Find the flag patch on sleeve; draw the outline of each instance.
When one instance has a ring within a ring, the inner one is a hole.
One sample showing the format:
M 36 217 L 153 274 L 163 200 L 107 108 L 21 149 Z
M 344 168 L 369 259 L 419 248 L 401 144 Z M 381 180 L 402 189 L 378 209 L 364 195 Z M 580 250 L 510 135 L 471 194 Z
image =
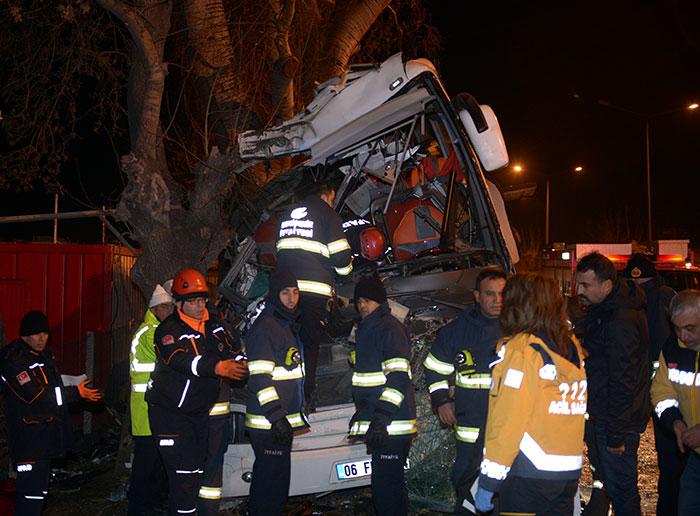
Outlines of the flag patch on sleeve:
M 29 375 L 26 370 L 24 371 L 23 371 L 15 377 L 20 385 L 23 385 L 29 382 L 30 382 L 31 379 Z
M 162 344 L 165 346 L 171 345 L 174 344 L 174 339 L 173 335 L 167 334 L 169 335 L 165 335 L 161 340 Z

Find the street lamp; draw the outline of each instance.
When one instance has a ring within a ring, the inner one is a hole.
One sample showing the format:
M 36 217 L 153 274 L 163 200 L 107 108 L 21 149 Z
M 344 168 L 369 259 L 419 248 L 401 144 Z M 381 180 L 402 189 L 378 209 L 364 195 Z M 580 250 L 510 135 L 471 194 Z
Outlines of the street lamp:
M 684 107 L 664 111 L 651 114 L 647 113 L 640 113 L 629 109 L 614 105 L 604 100 L 598 100 L 597 103 L 602 106 L 627 113 L 643 119 L 645 123 L 646 166 L 647 198 L 648 231 L 649 241 L 652 241 L 651 189 L 650 172 L 650 149 L 649 126 L 649 119 L 657 117 L 687 109 L 692 110 L 698 108 L 698 103 L 693 103 Z
M 546 202 L 545 225 L 545 244 L 550 244 L 549 238 L 550 206 L 550 201 L 549 203 L 550 195 L 550 189 L 549 178 L 547 178 L 546 183 Z M 576 166 L 574 169 L 575 172 L 582 172 L 584 167 L 580 166 Z

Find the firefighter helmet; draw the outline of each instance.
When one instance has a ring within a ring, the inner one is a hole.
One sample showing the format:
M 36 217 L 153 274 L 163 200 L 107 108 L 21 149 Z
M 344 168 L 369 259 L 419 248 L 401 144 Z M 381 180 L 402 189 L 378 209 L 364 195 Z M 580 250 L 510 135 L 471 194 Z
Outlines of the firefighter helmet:
M 208 288 L 205 279 L 201 273 L 193 269 L 184 269 L 175 276 L 171 290 L 173 297 L 177 300 L 183 300 L 198 297 L 206 297 L 208 294 Z
M 386 250 L 386 242 L 384 236 L 376 227 L 372 226 L 363 230 L 360 234 L 360 252 L 361 256 L 368 260 L 377 261 L 381 259 Z

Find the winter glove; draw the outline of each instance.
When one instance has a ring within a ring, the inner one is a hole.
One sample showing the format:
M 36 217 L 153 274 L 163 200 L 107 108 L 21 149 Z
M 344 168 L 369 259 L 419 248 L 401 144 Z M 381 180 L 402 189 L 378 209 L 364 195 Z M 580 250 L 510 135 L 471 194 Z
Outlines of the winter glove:
M 244 378 L 247 373 L 247 363 L 243 361 L 237 361 L 234 359 L 229 359 L 227 360 L 223 360 L 218 362 L 215 369 L 215 374 L 235 380 L 240 380 Z
M 91 380 L 87 380 L 78 385 L 78 389 L 81 397 L 90 401 L 99 401 L 102 397 L 102 393 L 97 389 L 90 388 L 86 385 L 91 382 Z
M 291 445 L 293 437 L 293 431 L 291 425 L 285 416 L 281 418 L 272 423 L 271 429 L 272 437 L 275 443 L 282 445 Z
M 483 488 L 479 487 L 477 490 L 474 500 L 476 509 L 480 511 L 485 513 L 493 510 L 494 506 L 492 500 L 494 493 Z
M 382 421 L 378 419 L 374 419 L 371 423 L 366 433 L 366 442 L 368 447 L 372 450 L 377 450 L 381 448 L 385 445 L 388 438 L 387 425 Z

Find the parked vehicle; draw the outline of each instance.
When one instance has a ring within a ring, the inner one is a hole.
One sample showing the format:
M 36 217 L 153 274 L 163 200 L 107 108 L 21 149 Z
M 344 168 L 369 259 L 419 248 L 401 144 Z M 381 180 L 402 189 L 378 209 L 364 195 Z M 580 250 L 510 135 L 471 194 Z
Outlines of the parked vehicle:
M 274 228 L 278 211 L 304 198 L 314 181 L 321 178 L 338 184 L 334 208 L 345 220 L 361 218 L 381 230 L 387 244 L 379 259 L 356 266 L 351 279 L 336 287 L 336 306 L 329 327 L 345 341 L 354 310 L 351 301 L 355 280 L 375 271 L 382 278 L 389 297 L 413 317 L 454 317 L 472 301 L 476 276 L 483 267 L 498 265 L 512 272 L 518 253 L 499 190 L 483 174 L 507 165 L 508 155 L 494 111 L 465 93 L 450 101 L 431 62 L 421 59 L 403 62 L 399 53 L 380 65 L 353 66 L 340 76 L 319 85 L 310 104 L 291 120 L 271 129 L 243 133 L 238 139 L 240 156 L 246 160 L 272 161 L 287 158 L 297 164 L 268 181 L 257 196 L 233 212 L 229 221 L 239 243 L 219 289 L 242 328 L 260 311 L 260 300 L 251 300 L 251 293 L 260 282 L 261 272 L 274 267 Z M 336 342 L 322 354 L 319 369 L 320 408 L 311 417 L 311 432 L 295 438 L 292 453 L 292 494 L 319 492 L 369 484 L 370 462 L 363 443 L 350 444 L 345 437 L 353 410 L 350 397 L 351 373 L 341 345 Z M 241 496 L 247 493 L 254 458 L 238 416 L 234 418 L 234 440 L 225 457 L 224 496 Z M 233 407 L 242 414 L 241 404 Z

